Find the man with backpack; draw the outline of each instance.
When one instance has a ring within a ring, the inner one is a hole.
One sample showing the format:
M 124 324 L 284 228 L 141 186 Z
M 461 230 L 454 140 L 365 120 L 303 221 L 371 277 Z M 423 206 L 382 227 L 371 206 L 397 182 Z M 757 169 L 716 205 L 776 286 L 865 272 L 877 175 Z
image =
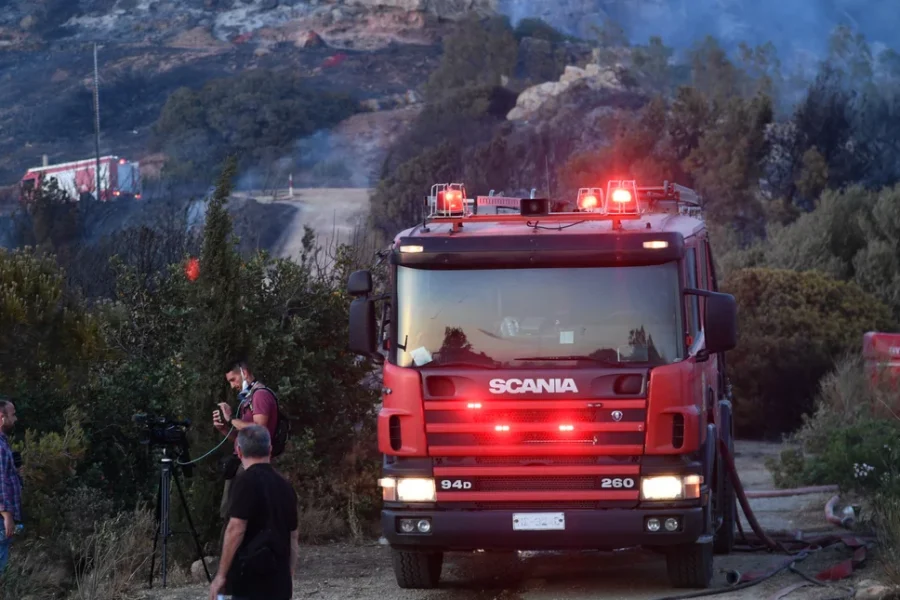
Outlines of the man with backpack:
M 237 417 L 233 417 L 233 411 L 227 403 L 220 403 L 217 410 L 213 412 L 213 424 L 217 430 L 235 441 L 234 453 L 227 461 L 224 468 L 225 482 L 220 509 L 220 517 L 227 518 L 230 493 L 234 478 L 241 474 L 244 470 L 238 455 L 238 445 L 237 440 L 239 432 L 253 425 L 257 425 L 267 428 L 272 445 L 272 457 L 278 456 L 284 449 L 288 427 L 287 420 L 279 408 L 276 396 L 270 389 L 255 379 L 247 360 L 241 359 L 232 362 L 227 366 L 225 376 L 232 388 L 239 391 L 238 400 Z

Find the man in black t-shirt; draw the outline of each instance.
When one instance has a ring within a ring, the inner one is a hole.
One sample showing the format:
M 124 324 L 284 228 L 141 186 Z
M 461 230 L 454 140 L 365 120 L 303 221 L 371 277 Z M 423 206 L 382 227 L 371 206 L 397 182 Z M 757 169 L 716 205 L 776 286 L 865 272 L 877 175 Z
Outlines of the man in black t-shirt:
M 210 600 L 215 600 L 218 593 L 230 593 L 233 600 L 288 600 L 292 598 L 293 578 L 298 549 L 298 529 L 297 496 L 290 483 L 270 465 L 271 439 L 266 427 L 253 425 L 240 430 L 237 439 L 237 451 L 245 471 L 233 480 L 227 524 L 218 572 L 210 587 Z

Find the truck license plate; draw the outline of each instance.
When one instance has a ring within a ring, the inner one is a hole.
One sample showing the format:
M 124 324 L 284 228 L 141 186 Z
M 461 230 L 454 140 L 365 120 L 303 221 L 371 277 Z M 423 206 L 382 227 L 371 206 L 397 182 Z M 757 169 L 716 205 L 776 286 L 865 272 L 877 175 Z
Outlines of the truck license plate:
M 544 530 L 565 530 L 565 514 L 561 513 L 513 513 L 513 530 L 539 531 Z

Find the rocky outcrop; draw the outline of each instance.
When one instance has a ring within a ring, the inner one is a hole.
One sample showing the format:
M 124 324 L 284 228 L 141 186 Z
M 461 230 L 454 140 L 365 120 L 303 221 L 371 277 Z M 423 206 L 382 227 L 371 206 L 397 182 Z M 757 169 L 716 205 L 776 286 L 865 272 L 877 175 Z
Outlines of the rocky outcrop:
M 558 81 L 546 82 L 526 89 L 518 97 L 516 106 L 507 114 L 507 120 L 521 120 L 526 119 L 541 109 L 550 99 L 564 94 L 575 86 L 583 86 L 591 90 L 605 90 L 622 91 L 624 87 L 615 68 L 605 67 L 595 63 L 590 63 L 584 68 L 568 65 Z

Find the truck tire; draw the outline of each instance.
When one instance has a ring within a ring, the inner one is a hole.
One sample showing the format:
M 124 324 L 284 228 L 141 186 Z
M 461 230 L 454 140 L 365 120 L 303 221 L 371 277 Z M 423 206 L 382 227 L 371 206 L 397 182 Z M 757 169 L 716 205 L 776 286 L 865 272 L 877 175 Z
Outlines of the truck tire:
M 735 542 L 736 530 L 737 509 L 735 491 L 731 478 L 725 475 L 724 480 L 724 489 L 722 497 L 717 503 L 717 507 L 721 505 L 721 522 L 714 536 L 714 552 L 717 554 L 728 554 L 732 551 Z
M 395 576 L 398 586 L 405 589 L 432 589 L 438 586 L 443 564 L 443 552 L 427 552 L 407 551 L 392 549 L 392 559 Z
M 677 588 L 684 588 L 705 589 L 709 587 L 713 574 L 713 546 L 711 542 L 701 544 L 688 544 L 670 548 L 666 556 L 668 575 L 671 585 Z
M 735 540 L 737 520 L 737 504 L 734 484 L 723 459 L 717 448 L 716 456 L 717 476 L 720 480 L 720 484 L 716 486 L 717 497 L 714 502 L 715 510 L 715 520 L 719 524 L 714 536 L 714 553 L 719 554 L 729 554 L 733 549 Z M 730 453 L 734 455 L 734 425 L 732 409 L 730 401 L 722 401 L 720 405 L 720 419 L 722 427 L 722 435 Z

